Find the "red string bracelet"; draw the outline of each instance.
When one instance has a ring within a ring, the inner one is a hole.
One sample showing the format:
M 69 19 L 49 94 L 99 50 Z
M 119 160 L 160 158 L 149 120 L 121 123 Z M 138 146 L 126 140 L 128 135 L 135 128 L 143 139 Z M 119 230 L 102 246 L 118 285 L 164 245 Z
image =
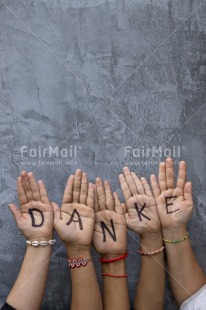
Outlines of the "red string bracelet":
M 115 274 L 101 273 L 102 276 L 107 276 L 115 278 L 126 278 L 129 276 L 127 274 L 117 275 Z
M 161 248 L 155 251 L 151 252 L 144 252 L 140 249 L 139 251 L 138 249 L 138 253 L 142 255 L 147 255 L 148 256 L 157 254 L 164 250 L 165 247 L 163 245 Z
M 105 263 L 115 262 L 123 259 L 127 257 L 128 257 L 128 253 L 123 254 L 122 256 L 110 259 L 107 260 L 105 259 L 100 258 L 100 262 Z

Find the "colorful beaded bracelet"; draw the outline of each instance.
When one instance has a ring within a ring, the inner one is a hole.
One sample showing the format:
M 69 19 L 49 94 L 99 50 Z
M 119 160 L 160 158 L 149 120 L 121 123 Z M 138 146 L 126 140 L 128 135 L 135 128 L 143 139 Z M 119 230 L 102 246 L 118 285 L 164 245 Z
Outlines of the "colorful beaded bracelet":
M 186 236 L 183 237 L 183 238 L 176 240 L 171 240 L 163 239 L 164 242 L 175 244 L 179 243 L 187 239 L 188 239 L 189 235 L 189 232 L 187 232 Z

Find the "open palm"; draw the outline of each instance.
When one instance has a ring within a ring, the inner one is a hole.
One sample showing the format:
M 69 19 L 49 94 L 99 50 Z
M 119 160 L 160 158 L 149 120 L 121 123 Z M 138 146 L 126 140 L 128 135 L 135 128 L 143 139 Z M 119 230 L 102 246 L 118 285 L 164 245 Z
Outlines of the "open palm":
M 21 176 L 17 180 L 17 187 L 20 209 L 16 205 L 12 204 L 9 205 L 10 209 L 12 212 L 16 221 L 17 225 L 21 231 L 28 240 L 41 240 L 45 239 L 48 240 L 52 238 L 53 234 L 53 210 L 48 197 L 46 190 L 42 181 L 36 182 L 32 172 L 27 173 L 24 171 L 22 171 Z
M 192 190 L 192 186 L 190 182 L 186 182 L 186 163 L 183 161 L 180 162 L 178 175 L 176 184 L 175 185 L 173 163 L 172 159 L 168 158 L 167 157 L 166 164 L 163 161 L 159 166 L 159 183 L 154 175 L 151 176 L 151 180 L 152 188 L 157 204 L 158 213 L 160 218 L 163 229 L 171 229 L 180 227 L 186 224 L 191 216 L 193 208 Z
M 119 177 L 121 187 L 124 195 L 127 212 L 125 215 L 127 223 L 127 227 L 141 235 L 145 234 L 154 233 L 160 231 L 160 222 L 159 217 L 157 211 L 156 202 L 153 196 L 148 183 L 146 179 L 144 178 L 139 179 L 135 173 L 130 171 L 128 167 L 123 167 L 123 173 Z
M 126 222 L 122 206 L 118 197 L 117 193 L 112 194 L 111 188 L 109 182 L 105 181 L 104 184 L 104 188 L 100 178 L 97 178 L 96 182 L 95 191 L 95 224 L 93 236 L 93 245 L 97 252 L 102 255 L 120 255 L 126 253 L 127 243 L 127 235 Z
M 88 184 L 87 175 L 83 173 L 78 169 L 75 174 L 75 176 L 71 175 L 68 180 L 63 197 L 63 201 L 61 209 L 55 203 L 51 203 L 54 209 L 54 227 L 62 241 L 66 243 L 73 244 L 81 246 L 90 246 L 93 232 L 94 222 L 94 188 L 92 183 Z

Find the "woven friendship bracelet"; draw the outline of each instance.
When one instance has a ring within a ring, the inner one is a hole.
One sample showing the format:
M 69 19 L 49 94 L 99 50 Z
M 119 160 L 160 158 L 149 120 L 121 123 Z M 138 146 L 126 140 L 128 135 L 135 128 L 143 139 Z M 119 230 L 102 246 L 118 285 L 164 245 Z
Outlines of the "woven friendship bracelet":
M 86 263 L 92 261 L 92 258 L 88 259 L 87 259 L 80 257 L 76 259 L 75 258 L 71 259 L 67 259 L 68 264 L 69 268 L 73 268 L 77 267 L 78 268 L 82 266 L 86 266 L 88 264 Z
M 101 273 L 102 276 L 107 276 L 115 278 L 126 278 L 129 276 L 127 274 L 117 275 L 115 274 Z
M 26 244 L 29 246 L 33 246 L 36 247 L 40 246 L 55 245 L 53 244 L 57 241 L 54 239 L 55 240 L 44 241 L 46 240 L 42 241 L 38 242 L 40 241 L 32 241 L 26 240 Z
M 186 236 L 183 237 L 183 238 L 176 240 L 171 240 L 163 239 L 164 242 L 175 244 L 179 243 L 187 239 L 188 239 L 189 235 L 189 232 L 187 232 Z
M 140 249 L 139 251 L 138 249 L 138 253 L 142 255 L 148 255 L 148 256 L 157 254 L 163 251 L 165 247 L 163 245 L 160 249 L 150 252 L 144 252 Z

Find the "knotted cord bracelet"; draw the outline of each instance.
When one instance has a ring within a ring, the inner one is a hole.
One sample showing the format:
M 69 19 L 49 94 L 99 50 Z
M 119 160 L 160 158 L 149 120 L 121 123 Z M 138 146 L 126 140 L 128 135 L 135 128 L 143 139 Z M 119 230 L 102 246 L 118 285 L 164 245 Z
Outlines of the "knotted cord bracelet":
M 101 273 L 102 276 L 107 276 L 115 278 L 126 278 L 129 276 L 127 274 L 117 275 L 115 274 Z
M 179 243 L 187 239 L 188 239 L 189 235 L 189 232 L 187 232 L 186 236 L 183 237 L 183 238 L 176 240 L 171 240 L 163 239 L 164 242 L 175 244 Z
M 150 252 L 144 252 L 140 249 L 139 251 L 138 249 L 138 253 L 142 255 L 148 255 L 148 256 L 157 254 L 163 251 L 165 247 L 163 245 L 160 249 Z
M 92 258 L 87 259 L 80 257 L 79 258 L 67 259 L 68 264 L 69 268 L 73 268 L 77 267 L 78 268 L 82 266 L 86 266 L 88 264 L 86 263 L 92 261 Z
M 128 257 L 128 253 L 125 253 L 125 254 L 119 257 L 114 258 L 106 260 L 107 259 L 104 259 L 100 258 L 100 262 L 105 263 L 109 263 L 118 261 L 123 259 L 127 257 Z

